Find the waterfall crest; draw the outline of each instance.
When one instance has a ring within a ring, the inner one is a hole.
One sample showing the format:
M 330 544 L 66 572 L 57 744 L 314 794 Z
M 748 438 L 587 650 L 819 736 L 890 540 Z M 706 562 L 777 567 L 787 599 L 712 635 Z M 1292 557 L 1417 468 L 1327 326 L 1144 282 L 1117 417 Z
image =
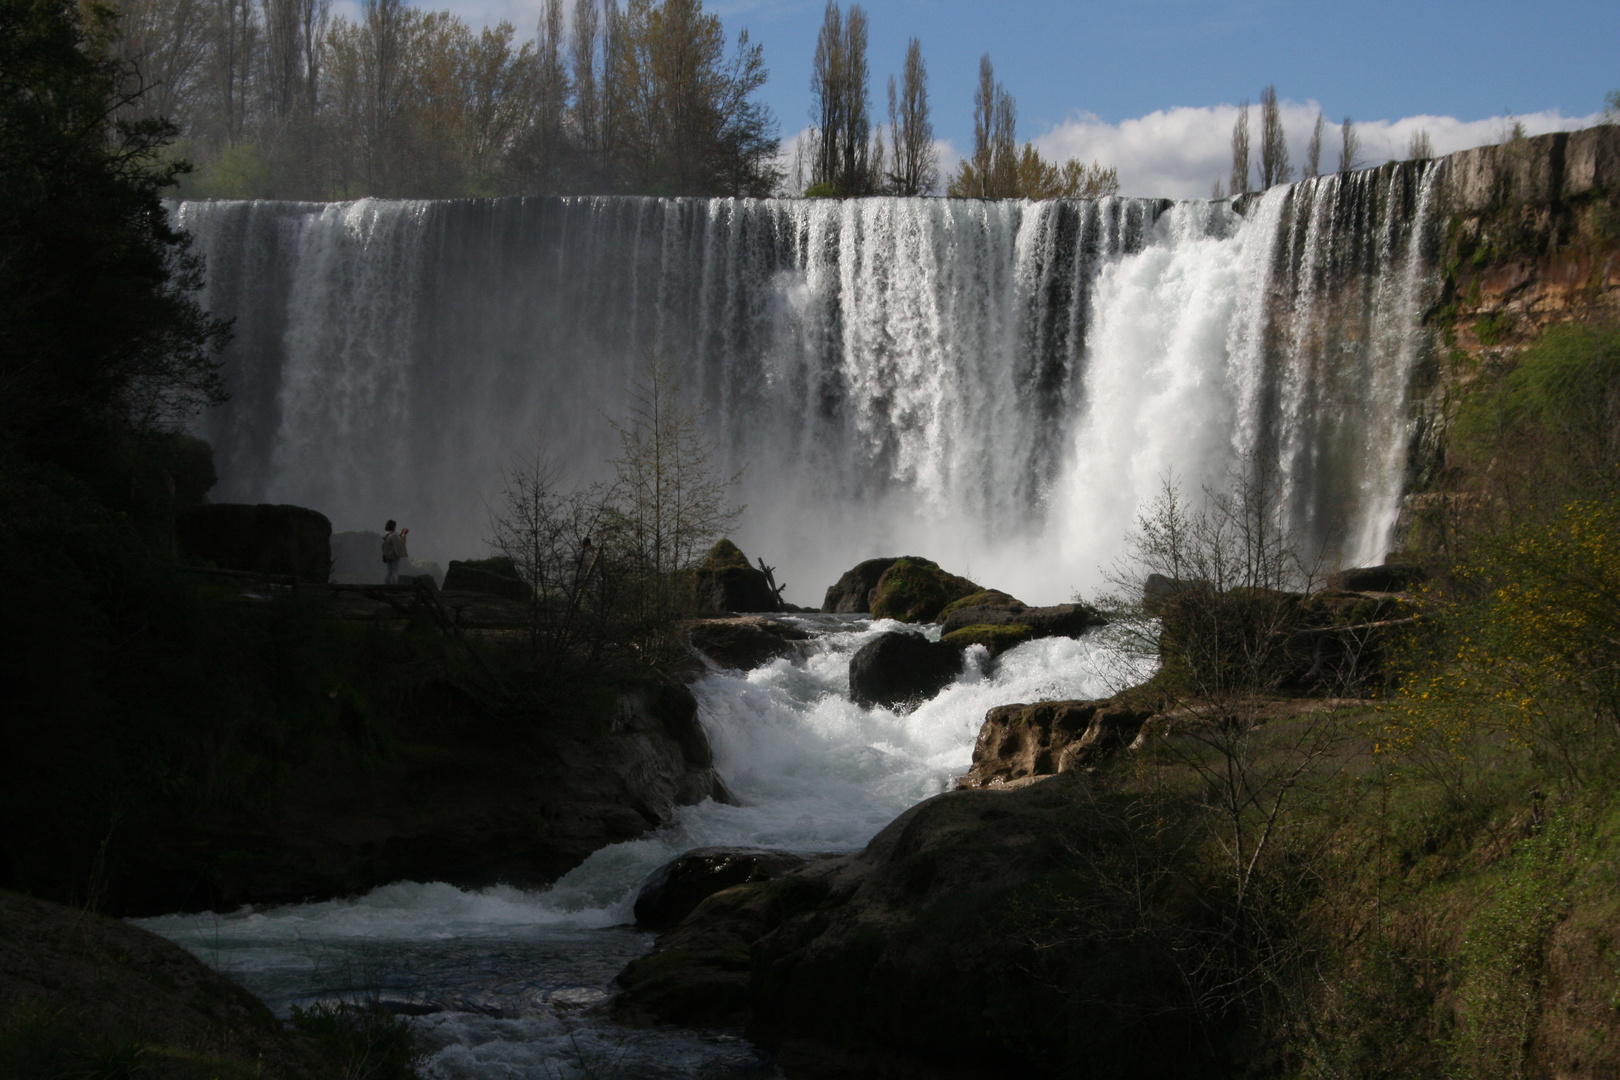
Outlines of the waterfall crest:
M 1095 588 L 1138 510 L 1170 474 L 1189 488 L 1218 483 L 1241 461 L 1260 461 L 1280 479 L 1290 522 L 1341 562 L 1380 558 L 1391 537 L 1406 462 L 1409 386 L 1432 348 L 1421 326 L 1434 289 L 1434 197 L 1443 164 L 1414 163 L 1274 188 L 1236 212 L 1231 204 L 1114 198 L 1034 203 L 929 199 L 777 200 L 598 198 L 300 203 L 180 202 L 170 209 L 207 259 L 206 306 L 237 321 L 226 372 L 233 400 L 200 422 L 219 459 L 218 500 L 292 502 L 322 509 L 339 529 L 409 522 L 416 551 L 440 559 L 479 554 L 502 465 L 537 443 L 581 480 L 601 476 L 614 452 L 612 428 L 647 349 L 674 361 L 686 388 L 706 401 L 727 468 L 743 470 L 741 544 L 787 570 L 790 598 L 811 605 L 844 568 L 871 555 L 916 552 L 1036 603 Z

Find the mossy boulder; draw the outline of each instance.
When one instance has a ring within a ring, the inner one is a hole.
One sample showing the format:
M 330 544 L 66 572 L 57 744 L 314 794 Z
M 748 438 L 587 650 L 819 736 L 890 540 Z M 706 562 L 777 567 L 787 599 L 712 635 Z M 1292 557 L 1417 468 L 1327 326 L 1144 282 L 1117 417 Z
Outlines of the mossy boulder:
M 976 644 L 984 645 L 992 658 L 1035 637 L 1033 629 L 1029 626 L 1015 623 L 971 625 L 954 630 L 944 635 L 942 640 L 961 648 Z
M 946 572 L 929 559 L 909 556 L 896 559 L 881 575 L 871 597 L 871 614 L 876 618 L 885 618 L 911 623 L 935 621 L 950 603 L 986 591 L 981 586 L 965 578 Z
M 1027 605 L 1016 598 L 999 590 L 985 589 L 955 600 L 945 606 L 939 614 L 942 622 L 958 611 L 970 608 L 982 608 L 1004 611 L 1013 616 L 1027 609 Z
M 738 612 L 773 612 L 783 610 L 783 604 L 764 571 L 750 564 L 747 556 L 729 539 L 723 538 L 716 542 L 696 572 L 701 608 L 715 613 Z
M 897 561 L 897 557 L 882 557 L 863 561 L 840 577 L 839 581 L 827 589 L 821 611 L 826 613 L 861 614 L 871 612 L 871 596 L 884 572 Z

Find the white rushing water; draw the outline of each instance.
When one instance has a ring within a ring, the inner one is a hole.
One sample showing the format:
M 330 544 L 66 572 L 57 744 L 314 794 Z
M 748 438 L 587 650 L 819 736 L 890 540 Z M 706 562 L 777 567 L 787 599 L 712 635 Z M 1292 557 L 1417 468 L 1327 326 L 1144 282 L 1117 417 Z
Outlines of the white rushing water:
M 1078 639 L 1048 639 L 1025 644 L 986 665 L 982 648 L 971 651 L 956 682 L 912 712 L 861 708 L 848 698 L 848 663 L 856 648 L 897 623 L 832 616 L 808 616 L 798 621 L 814 634 L 800 655 L 747 672 L 714 671 L 693 685 L 720 773 L 739 805 L 703 804 L 682 808 L 671 824 L 645 837 L 600 850 L 546 891 L 530 893 L 503 887 L 471 892 L 436 883 L 395 883 L 354 899 L 205 916 L 177 915 L 140 921 L 140 925 L 178 941 L 264 998 L 280 1013 L 318 1000 L 378 998 L 421 1017 L 415 1023 L 433 1052 L 425 1071 L 429 1077 L 525 1080 L 605 1074 L 602 1062 L 614 1062 L 619 1076 L 770 1075 L 768 1066 L 747 1042 L 679 1031 L 625 1032 L 581 1016 L 580 1010 L 603 1000 L 618 969 L 651 946 L 652 935 L 627 928 L 635 895 L 655 868 L 695 846 L 763 846 L 813 853 L 857 850 L 905 808 L 945 790 L 970 764 L 973 744 L 987 709 L 1012 702 L 1097 697 L 1147 674 L 1124 666 L 1105 628 Z
M 410 524 L 415 554 L 440 560 L 481 555 L 501 467 L 539 442 L 575 478 L 600 476 L 616 450 L 611 420 L 625 416 L 630 385 L 650 348 L 672 360 L 690 394 L 708 405 L 725 468 L 742 469 L 740 546 L 784 570 L 791 600 L 813 606 L 841 571 L 864 558 L 913 552 L 1037 603 L 1094 590 L 1138 512 L 1172 475 L 1193 495 L 1249 462 L 1281 480 L 1289 523 L 1333 562 L 1377 561 L 1391 540 L 1410 438 L 1409 387 L 1433 348 L 1422 319 L 1434 296 L 1435 195 L 1444 164 L 1410 163 L 1275 188 L 1244 204 L 1124 199 L 1032 203 L 929 199 L 755 201 L 600 198 L 345 203 L 176 203 L 173 212 L 207 260 L 206 304 L 236 321 L 226 369 L 233 400 L 203 422 L 219 458 L 218 500 L 290 502 L 318 508 L 341 529 L 378 529 L 387 517 Z

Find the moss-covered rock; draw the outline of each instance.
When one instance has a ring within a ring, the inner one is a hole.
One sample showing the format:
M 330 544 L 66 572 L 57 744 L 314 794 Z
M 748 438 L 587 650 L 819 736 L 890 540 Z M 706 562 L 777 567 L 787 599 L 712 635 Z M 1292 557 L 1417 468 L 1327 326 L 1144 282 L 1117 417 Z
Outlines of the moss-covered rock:
M 940 613 L 941 621 L 958 611 L 968 608 L 987 608 L 1004 610 L 1014 615 L 1027 609 L 1027 604 L 999 590 L 985 589 L 955 600 L 945 606 Z
M 773 612 L 783 610 L 783 603 L 764 570 L 750 564 L 747 556 L 729 539 L 723 538 L 716 542 L 697 572 L 700 605 L 706 610 L 718 613 L 735 612 Z
M 870 612 L 871 595 L 882 575 L 897 559 L 893 557 L 882 557 L 863 561 L 840 577 L 839 581 L 827 589 L 821 611 L 827 613 L 859 614 Z
M 942 640 L 962 648 L 975 644 L 985 645 L 992 658 L 1028 640 L 1033 640 L 1035 635 L 1033 629 L 1026 625 L 1014 623 L 1000 624 L 976 624 L 954 630 L 944 635 Z
M 965 578 L 946 572 L 930 560 L 908 555 L 895 560 L 881 575 L 872 594 L 871 613 L 875 618 L 886 618 L 910 623 L 935 621 L 949 604 L 987 590 Z

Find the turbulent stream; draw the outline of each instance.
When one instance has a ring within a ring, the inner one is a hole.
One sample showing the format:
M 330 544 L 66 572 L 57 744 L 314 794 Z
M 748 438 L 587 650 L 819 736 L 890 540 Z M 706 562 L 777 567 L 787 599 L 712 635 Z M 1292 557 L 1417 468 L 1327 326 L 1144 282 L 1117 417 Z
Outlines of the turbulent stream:
M 584 1010 L 606 998 L 617 970 L 650 947 L 654 936 L 627 926 L 636 893 L 654 869 L 685 850 L 704 845 L 761 845 L 809 853 L 855 851 L 905 808 L 945 790 L 968 766 L 974 741 L 987 708 L 1012 702 L 1101 696 L 1132 675 L 1109 644 L 1108 630 L 1028 643 L 985 665 L 980 647 L 970 651 L 956 683 L 911 713 L 861 708 L 848 698 L 848 662 L 858 646 L 898 624 L 846 616 L 791 617 L 813 634 L 801 655 L 748 672 L 712 671 L 693 686 L 722 777 L 741 805 L 700 804 L 682 809 L 674 821 L 651 836 L 602 849 L 547 891 L 532 893 L 501 887 L 469 893 L 441 883 L 394 883 L 358 898 L 215 915 L 179 915 L 142 920 L 138 924 L 176 940 L 265 999 L 279 1014 L 321 1000 L 378 1000 L 418 1017 L 416 1024 L 432 1054 L 423 1071 L 432 1078 L 741 1077 L 774 1075 L 769 1062 L 746 1041 L 677 1030 L 629 1031 L 589 1018 Z

